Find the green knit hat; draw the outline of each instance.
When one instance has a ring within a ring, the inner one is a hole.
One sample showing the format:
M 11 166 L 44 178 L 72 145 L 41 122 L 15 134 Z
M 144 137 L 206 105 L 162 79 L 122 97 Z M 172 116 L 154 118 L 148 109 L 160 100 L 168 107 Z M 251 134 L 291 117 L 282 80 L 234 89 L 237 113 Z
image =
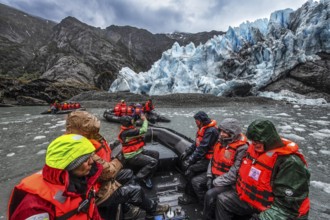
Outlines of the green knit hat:
M 64 169 L 71 163 L 82 157 L 82 156 L 88 158 L 86 155 L 89 155 L 95 151 L 95 148 L 91 142 L 86 138 L 80 135 L 74 134 L 66 134 L 68 135 L 63 135 L 59 137 L 52 141 L 48 147 L 46 155 L 46 164 L 50 167 L 58 169 Z

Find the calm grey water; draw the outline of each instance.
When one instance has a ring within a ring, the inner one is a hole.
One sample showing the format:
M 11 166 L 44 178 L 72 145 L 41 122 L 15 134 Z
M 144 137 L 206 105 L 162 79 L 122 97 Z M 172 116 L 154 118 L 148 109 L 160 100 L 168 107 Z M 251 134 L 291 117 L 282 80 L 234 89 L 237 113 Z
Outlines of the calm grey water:
M 251 103 L 245 105 L 228 103 L 223 107 L 210 107 L 206 108 L 202 107 L 190 108 L 158 108 L 157 112 L 171 119 L 171 123 L 159 123 L 158 125 L 171 128 L 189 137 L 193 138 L 196 131 L 195 123 L 192 116 L 199 110 L 203 110 L 208 113 L 210 117 L 216 119 L 218 122 L 227 117 L 233 117 L 240 120 L 243 130 L 245 131 L 249 123 L 258 118 L 266 118 L 273 121 L 281 135 L 298 143 L 307 160 L 310 170 L 312 174 L 311 179 L 310 196 L 312 201 L 311 208 L 310 219 L 330 219 L 330 175 L 329 167 L 330 149 L 330 113 L 329 108 L 321 107 L 316 107 L 284 105 L 255 105 Z M 7 204 L 11 189 L 25 176 L 30 174 L 40 169 L 44 163 L 45 152 L 49 143 L 55 138 L 64 133 L 65 115 L 41 115 L 40 112 L 44 111 L 46 107 L 22 107 L 0 108 L 0 138 L 1 142 L 0 149 L 0 219 L 6 219 Z M 113 140 L 117 137 L 120 129 L 119 124 L 113 124 L 103 120 L 102 115 L 105 109 L 97 108 L 86 109 L 97 116 L 101 119 L 101 132 L 109 142 Z

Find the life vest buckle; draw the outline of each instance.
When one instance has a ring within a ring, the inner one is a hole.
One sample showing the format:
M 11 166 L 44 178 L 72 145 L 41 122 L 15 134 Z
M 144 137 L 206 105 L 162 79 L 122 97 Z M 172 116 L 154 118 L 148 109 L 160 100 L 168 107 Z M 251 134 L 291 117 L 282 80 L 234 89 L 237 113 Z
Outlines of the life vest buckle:
M 87 212 L 88 210 L 89 203 L 89 199 L 85 199 L 85 200 L 81 202 L 77 210 L 79 212 Z

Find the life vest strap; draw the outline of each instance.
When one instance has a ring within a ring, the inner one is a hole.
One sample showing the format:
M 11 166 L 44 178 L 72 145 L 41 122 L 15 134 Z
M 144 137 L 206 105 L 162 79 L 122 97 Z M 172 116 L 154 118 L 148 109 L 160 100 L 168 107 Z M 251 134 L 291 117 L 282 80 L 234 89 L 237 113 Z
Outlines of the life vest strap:
M 216 168 L 222 170 L 220 171 L 227 172 L 231 167 L 231 166 L 226 164 L 222 162 L 223 163 L 216 163 L 215 161 L 215 166 Z
M 260 162 L 254 158 L 248 153 L 247 154 L 246 158 L 250 159 L 252 162 L 252 164 L 260 164 L 258 165 L 262 166 L 267 169 L 272 171 L 273 170 L 272 167 L 270 167 L 265 164 Z
M 86 199 L 81 202 L 80 203 L 78 207 L 62 215 L 63 216 L 56 217 L 56 220 L 66 220 L 70 218 L 80 212 L 88 212 L 89 204 L 90 206 L 90 200 L 88 199 Z M 87 205 L 87 209 L 86 211 L 86 207 Z
M 244 191 L 247 191 L 248 190 L 252 192 L 256 195 L 260 195 L 261 196 L 265 199 L 267 200 L 272 197 L 273 197 L 273 193 L 269 191 L 263 190 L 264 191 L 257 190 L 257 188 L 255 186 L 246 184 L 241 181 L 243 180 L 239 177 L 238 176 L 238 180 L 237 182 L 240 186 L 240 187 L 244 189 L 244 188 L 248 189 Z

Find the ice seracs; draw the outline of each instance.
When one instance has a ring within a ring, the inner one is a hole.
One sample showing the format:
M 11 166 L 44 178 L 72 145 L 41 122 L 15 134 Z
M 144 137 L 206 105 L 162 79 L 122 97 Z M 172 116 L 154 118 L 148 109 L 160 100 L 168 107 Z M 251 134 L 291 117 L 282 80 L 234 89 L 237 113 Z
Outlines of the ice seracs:
M 185 46 L 180 46 L 177 42 L 171 48 L 163 53 L 161 59 L 154 63 L 149 71 L 137 73 L 126 67 L 119 72 L 118 77 L 109 88 L 109 92 L 122 91 L 129 91 L 135 93 L 154 95 L 161 95 L 175 93 L 206 93 L 221 96 L 229 96 L 233 94 L 242 96 L 247 95 L 258 95 L 260 90 L 283 76 L 291 69 L 297 65 L 303 62 L 320 59 L 315 53 L 322 52 L 330 53 L 330 24 L 328 16 L 330 12 L 330 0 L 325 0 L 317 2 L 309 1 L 296 11 L 289 9 L 277 11 L 271 14 L 270 19 L 259 19 L 254 22 L 245 22 L 238 27 L 230 27 L 224 35 L 215 36 L 204 44 L 198 45 L 191 43 Z M 282 95 L 260 93 L 260 95 L 275 98 Z M 315 101 L 322 104 L 325 100 Z M 313 102 L 310 99 L 307 103 Z

